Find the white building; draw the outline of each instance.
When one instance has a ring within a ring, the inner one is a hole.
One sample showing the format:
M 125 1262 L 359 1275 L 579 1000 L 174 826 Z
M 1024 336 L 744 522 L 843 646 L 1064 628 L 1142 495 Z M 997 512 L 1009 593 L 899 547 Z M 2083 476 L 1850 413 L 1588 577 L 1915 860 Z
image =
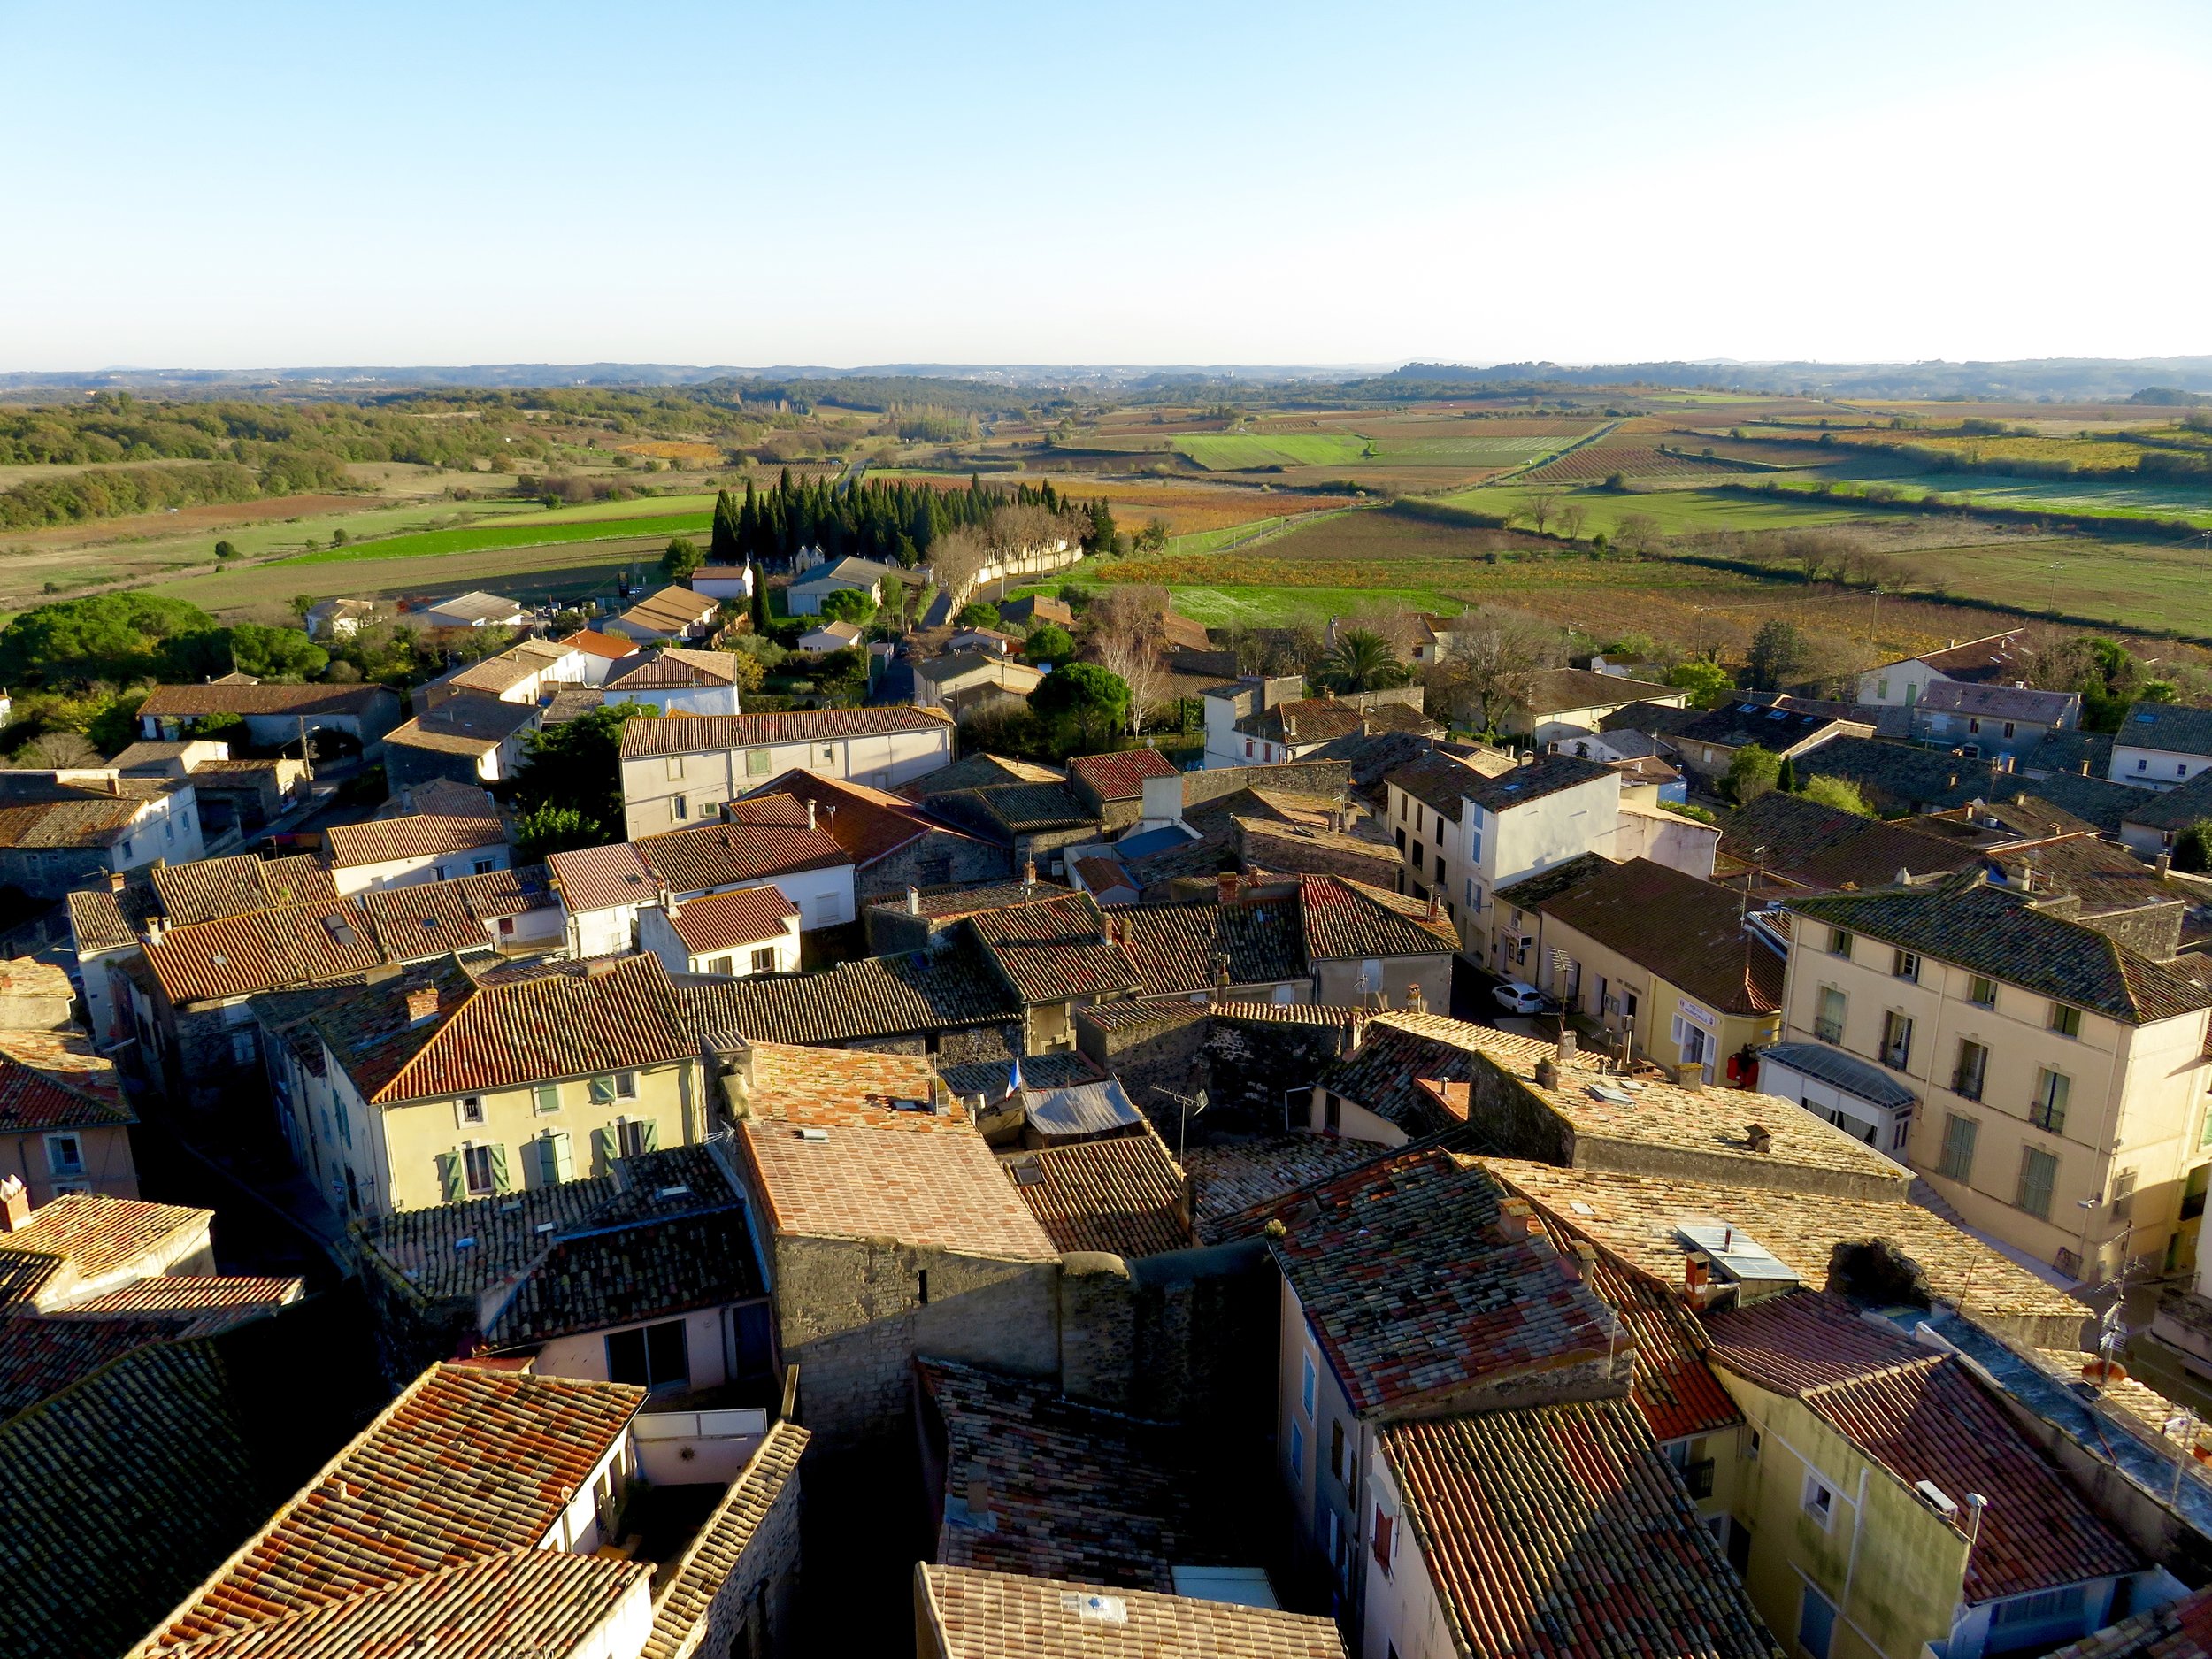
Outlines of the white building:
M 695 593 L 720 603 L 728 601 L 750 601 L 754 588 L 754 575 L 750 565 L 701 565 L 692 574 L 687 584 Z
M 629 721 L 623 732 L 620 763 L 627 833 L 631 840 L 713 819 L 723 804 L 785 772 L 802 769 L 888 791 L 951 763 L 954 725 L 946 715 L 933 710 L 891 707 Z
M 526 612 L 515 601 L 479 590 L 473 590 L 432 604 L 419 614 L 425 625 L 435 628 L 520 626 L 526 619 Z
M 333 882 L 341 896 L 368 889 L 479 875 L 512 867 L 507 831 L 498 819 L 431 814 L 417 814 L 334 826 L 325 833 Z
M 2114 739 L 2108 775 L 2111 780 L 2160 790 L 2170 789 L 2212 766 L 2212 709 L 2190 708 L 2174 704 L 2139 703 L 2131 707 Z
M 2027 678 L 2030 649 L 2025 629 L 2018 629 L 1965 642 L 1953 641 L 1943 649 L 1880 664 L 1860 673 L 1854 702 L 1898 707 L 1914 707 L 1933 682 L 1947 680 L 1962 684 L 2016 683 Z
M 737 680 L 737 658 L 735 653 L 668 648 L 651 657 L 635 657 L 615 664 L 603 683 L 603 701 L 607 706 L 634 702 L 651 705 L 663 715 L 734 715 L 741 713 Z
M 669 972 L 741 977 L 796 971 L 800 964 L 800 908 L 774 886 L 765 884 L 681 900 L 642 910 L 639 916 L 641 946 L 658 956 Z

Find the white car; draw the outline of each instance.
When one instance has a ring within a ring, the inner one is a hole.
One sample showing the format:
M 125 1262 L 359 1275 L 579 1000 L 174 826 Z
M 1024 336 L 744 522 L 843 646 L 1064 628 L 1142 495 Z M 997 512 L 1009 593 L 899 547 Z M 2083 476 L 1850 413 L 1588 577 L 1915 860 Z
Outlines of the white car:
M 1522 981 L 1509 981 L 1494 987 L 1492 994 L 1494 999 L 1504 1011 L 1515 1014 L 1535 1014 L 1544 1012 L 1548 999 L 1535 987 Z

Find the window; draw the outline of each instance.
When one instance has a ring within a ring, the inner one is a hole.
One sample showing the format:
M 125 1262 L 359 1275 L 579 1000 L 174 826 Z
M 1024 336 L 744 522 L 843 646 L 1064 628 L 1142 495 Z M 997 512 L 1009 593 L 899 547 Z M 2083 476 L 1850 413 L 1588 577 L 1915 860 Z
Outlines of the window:
M 1835 1490 L 1817 1475 L 1808 1472 L 1801 1500 L 1804 1509 L 1825 1528 L 1832 1523 L 1834 1516 Z
M 2137 1183 L 2137 1173 L 2131 1170 L 2116 1173 L 2109 1195 L 2111 1218 L 2116 1221 L 2126 1221 L 2131 1219 L 2133 1198 Z
M 2139 773 L 2147 772 L 2147 759 L 2139 757 L 2136 764 L 2136 768 Z
M 684 758 L 680 756 L 671 756 L 666 762 L 666 780 L 672 781 L 680 781 L 684 776 Z
M 46 1136 L 46 1152 L 50 1174 L 58 1177 L 81 1177 L 85 1171 L 81 1138 L 74 1133 L 56 1133 Z
M 1947 1116 L 1939 1167 L 1944 1177 L 1963 1183 L 1970 1179 L 1978 1128 L 1978 1119 L 1956 1114 Z
M 1900 949 L 1893 953 L 1893 975 L 1898 979 L 1917 982 L 1920 972 L 1920 959 L 1917 954 Z
M 1889 1150 L 1895 1153 L 1902 1153 L 1907 1146 L 1909 1131 L 1909 1120 L 1901 1118 L 1893 1124 Z
M 746 750 L 746 772 L 749 776 L 765 776 L 771 770 L 771 754 L 767 749 L 754 749 Z
M 1402 826 L 1394 833 L 1396 844 L 1402 855 L 1406 853 L 1408 846 L 1406 831 Z
M 1909 1018 L 1893 1010 L 1885 1012 L 1881 1054 L 1882 1064 L 1893 1070 L 1903 1071 L 1908 1069 L 1910 1056 L 1913 1023 Z
M 2070 1038 L 2078 1038 L 2080 1033 L 2081 1011 L 2078 1008 L 2055 1002 L 2051 1007 L 2048 1027 L 2051 1032 Z
M 458 1104 L 458 1121 L 465 1125 L 482 1125 L 486 1121 L 486 1111 L 481 1095 L 467 1095 L 460 1098 Z
M 2016 1202 L 2018 1208 L 2042 1219 L 2048 1219 L 2058 1162 L 2055 1155 L 2032 1148 L 2024 1149 Z
M 1436 845 L 1442 846 L 1444 841 L 1444 820 L 1440 815 L 1433 825 L 1433 839 Z
M 1302 1356 L 1301 1406 L 1305 1416 L 1310 1421 L 1315 1415 L 1317 1379 L 1314 1357 L 1310 1353 Z
M 1886 677 L 1881 677 L 1877 680 L 1876 695 L 1876 701 L 1886 701 L 1889 696 L 1889 680 Z
M 2002 733 L 2005 738 L 2010 739 L 2016 735 L 2016 723 L 2008 720 L 2002 723 Z
M 595 1076 L 590 1079 L 588 1085 L 590 1102 L 595 1104 L 610 1104 L 618 1100 L 634 1100 L 637 1094 L 636 1076 L 633 1071 Z
M 688 1381 L 687 1349 L 684 1321 L 672 1319 L 637 1329 L 611 1333 L 605 1339 L 609 1379 L 614 1382 L 659 1389 L 685 1386 Z
M 1340 1481 L 1348 1483 L 1348 1471 L 1343 1467 L 1345 1450 L 1345 1437 L 1343 1423 L 1340 1419 L 1333 1419 L 1331 1425 L 1329 1466 L 1331 1474 Z
M 1993 1009 L 1996 1003 L 1997 988 L 1994 981 L 1987 977 L 1975 976 L 1969 980 L 1968 1002 L 1985 1009 Z
M 1828 949 L 1830 954 L 1848 958 L 1852 953 L 1853 936 L 1849 932 L 1841 928 L 1831 928 L 1830 933 Z
M 1754 1427 L 1749 1432 L 1746 1445 L 1745 1455 L 1747 1461 L 1755 1461 L 1758 1459 L 1762 1449 L 1762 1436 L 1760 1431 Z
M 559 1111 L 561 1103 L 559 1087 L 556 1084 L 541 1084 L 534 1088 L 534 1110 L 540 1113 L 551 1113 Z
M 1952 1091 L 1970 1100 L 1982 1100 L 1988 1050 L 1985 1046 L 1962 1039 L 1959 1045 L 1957 1060 L 1952 1082 Z
M 1340 1096 L 1332 1092 L 1325 1092 L 1325 1133 L 1332 1135 L 1338 1134 L 1340 1131 L 1342 1102 Z
M 258 1057 L 258 1048 L 255 1031 L 249 1026 L 233 1031 L 230 1034 L 233 1063 L 240 1066 L 254 1065 Z
M 2037 1127 L 2055 1134 L 2064 1133 L 2071 1080 L 2064 1074 L 2045 1068 L 2039 1071 L 2035 1094 L 2030 1110 L 2030 1119 Z
M 689 803 L 684 797 L 678 796 L 672 798 L 670 803 L 670 809 L 672 818 L 678 821 L 688 820 L 689 813 Z
M 470 1196 L 488 1196 L 497 1192 L 493 1148 L 478 1145 L 463 1148 L 463 1158 L 465 1190 Z
M 1295 1479 L 1302 1480 L 1304 1471 L 1304 1436 L 1302 1427 L 1294 1421 L 1291 1424 L 1288 1448 L 1288 1460 L 1291 1471 Z
M 1829 1659 L 1837 1610 L 1834 1604 L 1807 1583 L 1801 1586 L 1801 1611 L 1797 1636 L 1798 1644 L 1809 1659 Z
M 625 1119 L 617 1125 L 620 1156 L 626 1158 L 635 1157 L 656 1149 L 657 1133 L 656 1125 L 651 1120 Z
M 1391 1573 L 1394 1530 L 1394 1519 L 1379 1507 L 1375 1509 L 1371 1535 L 1371 1545 L 1374 1559 L 1387 1578 Z M 1390 1650 L 1394 1659 L 1396 1652 L 1394 1646 Z
M 472 873 L 478 875 L 491 873 L 495 867 L 493 860 L 488 858 L 472 861 Z
M 1981 723 L 1978 718 L 1969 718 L 1968 727 L 1970 734 L 1978 734 L 1981 730 Z
M 726 955 L 706 960 L 703 965 L 703 972 L 710 974 L 726 976 L 732 974 L 733 957 Z
M 773 972 L 777 964 L 777 956 L 773 946 L 757 949 L 751 953 L 750 963 L 752 972 L 757 973 Z

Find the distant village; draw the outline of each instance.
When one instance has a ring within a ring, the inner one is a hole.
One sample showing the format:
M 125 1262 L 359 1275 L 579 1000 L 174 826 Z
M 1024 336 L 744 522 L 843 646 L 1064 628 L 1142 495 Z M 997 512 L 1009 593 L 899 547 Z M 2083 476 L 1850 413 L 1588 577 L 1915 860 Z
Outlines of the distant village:
M 910 572 L 849 557 L 800 559 L 778 587 L 803 653 L 865 657 L 855 706 L 751 706 L 739 634 L 762 577 L 715 563 L 565 632 L 489 592 L 437 601 L 424 624 L 525 636 L 414 688 L 224 677 L 147 695 L 135 742 L 97 764 L 0 771 L 0 876 L 32 907 L 0 978 L 0 1653 L 119 1659 L 722 1659 L 914 1651 L 926 1659 L 1486 1659 L 1509 1655 L 1894 1659 L 2193 1655 L 2212 1643 L 2212 1261 L 2198 1243 L 2212 1169 L 2212 880 L 2177 850 L 2212 813 L 2212 710 L 2146 700 L 2093 734 L 2077 695 L 2031 689 L 2019 633 L 1870 668 L 1849 699 L 1691 691 L 1603 657 L 1533 672 L 1474 741 L 1415 684 L 1356 690 L 1267 672 L 1171 609 L 1141 619 L 1141 697 L 1192 709 L 1175 743 L 1119 733 L 1058 764 L 995 753 L 979 735 L 1068 675 L 1021 634 L 1086 626 L 1048 586 L 964 622 L 953 593 L 907 626 Z M 520 851 L 511 787 L 563 726 L 619 708 L 619 840 Z M 1034 585 L 1079 556 L 1063 542 L 974 572 L 972 590 Z M 1424 615 L 1404 650 L 1417 666 L 1479 649 L 1463 619 Z M 346 598 L 306 611 L 311 634 L 342 639 L 378 610 Z

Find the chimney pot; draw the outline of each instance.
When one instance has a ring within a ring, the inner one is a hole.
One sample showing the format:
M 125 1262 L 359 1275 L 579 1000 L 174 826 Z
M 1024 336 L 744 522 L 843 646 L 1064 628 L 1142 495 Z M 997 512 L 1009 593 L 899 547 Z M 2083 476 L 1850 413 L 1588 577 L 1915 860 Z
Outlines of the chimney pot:
M 908 915 L 918 915 L 921 910 L 919 891 L 916 887 L 910 885 L 905 887 L 905 909 Z
M 127 884 L 127 876 L 123 871 L 109 871 L 107 874 L 107 881 L 110 892 L 120 893 Z
M 1408 1010 L 1417 1013 L 1425 1013 L 1425 996 L 1421 986 L 1417 982 L 1409 985 L 1406 993 L 1405 1004 Z
M 2162 851 L 2154 859 L 2154 872 L 2157 877 L 2162 879 L 2169 875 L 2171 866 L 2171 855 Z
M 1701 1092 L 1703 1086 L 1703 1068 L 1701 1064 L 1687 1062 L 1674 1068 L 1675 1079 L 1678 1087 L 1691 1092 Z
M 1217 902 L 1223 905 L 1233 905 L 1238 902 L 1238 878 L 1236 872 L 1225 870 L 1217 875 Z
M 1033 856 L 1025 856 L 1023 870 L 1023 883 L 1025 887 L 1033 887 L 1036 881 L 1036 866 Z
M 434 985 L 409 989 L 406 999 L 410 1027 L 419 1025 L 434 1018 L 438 1012 L 440 998 L 437 987 Z
M 810 797 L 806 803 L 808 826 L 810 830 L 817 828 L 817 802 Z
M 1577 1034 L 1571 1027 L 1565 1025 L 1563 1014 L 1563 1024 L 1557 1044 L 1556 1059 L 1563 1064 L 1573 1060 L 1577 1053 L 1578 1042 Z
M 19 1177 L 12 1174 L 0 1180 L 0 1233 L 14 1233 L 28 1224 L 32 1210 L 26 1186 Z
M 1556 1059 L 1548 1056 L 1537 1062 L 1534 1073 L 1534 1079 L 1538 1087 L 1548 1090 L 1555 1089 L 1560 1086 L 1560 1072 Z

